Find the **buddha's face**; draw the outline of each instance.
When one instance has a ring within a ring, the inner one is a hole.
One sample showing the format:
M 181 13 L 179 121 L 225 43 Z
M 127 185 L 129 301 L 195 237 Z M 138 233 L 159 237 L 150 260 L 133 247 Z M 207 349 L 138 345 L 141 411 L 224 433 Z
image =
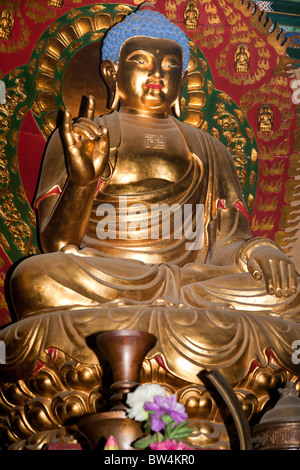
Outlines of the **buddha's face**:
M 169 114 L 172 106 L 179 95 L 182 87 L 182 69 L 183 55 L 181 46 L 174 41 L 167 39 L 157 39 L 146 37 L 136 37 L 126 41 L 122 47 L 120 53 L 116 76 L 121 107 L 129 112 L 132 111 L 143 114 Z

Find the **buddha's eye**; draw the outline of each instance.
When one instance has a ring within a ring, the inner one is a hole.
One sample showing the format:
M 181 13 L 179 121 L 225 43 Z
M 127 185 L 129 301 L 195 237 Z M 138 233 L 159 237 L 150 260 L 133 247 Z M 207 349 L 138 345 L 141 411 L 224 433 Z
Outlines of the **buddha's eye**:
M 144 54 L 134 54 L 136 55 L 132 55 L 129 59 L 131 63 L 132 62 L 136 64 L 141 68 L 148 68 L 150 65 L 150 61 L 148 57 L 143 55 Z
M 177 64 L 173 64 L 167 63 L 169 64 L 163 64 L 163 67 L 166 69 L 171 69 L 178 68 L 178 65 Z
M 162 68 L 165 70 L 172 70 L 180 68 L 181 65 L 180 64 L 179 60 L 175 57 L 168 57 L 164 59 L 162 63 Z

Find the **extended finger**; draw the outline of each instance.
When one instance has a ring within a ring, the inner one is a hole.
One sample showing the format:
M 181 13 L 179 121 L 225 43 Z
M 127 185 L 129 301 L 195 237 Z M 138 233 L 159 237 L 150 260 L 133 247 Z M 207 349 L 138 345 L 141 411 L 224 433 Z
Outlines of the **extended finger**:
M 89 119 L 93 121 L 95 113 L 95 100 L 93 96 L 91 95 L 88 96 L 87 104 L 84 116 Z
M 66 109 L 64 112 L 62 127 L 62 131 L 63 137 L 68 146 L 72 146 L 76 144 L 76 140 L 74 134 L 72 124 L 72 117 L 70 111 Z
M 99 149 L 101 152 L 101 153 L 109 155 L 109 146 L 110 144 L 109 139 L 109 135 L 107 127 L 101 127 L 102 137 L 99 143 Z
M 265 282 L 266 288 L 268 294 L 273 295 L 275 294 L 275 284 L 274 271 L 272 267 L 271 263 L 269 260 L 265 260 L 259 264 L 262 271 Z
M 276 262 L 271 261 L 271 265 L 273 274 L 274 288 L 274 292 L 276 297 L 282 297 L 283 295 L 283 290 L 285 287 L 284 285 L 285 283 L 283 279 L 284 271 L 284 267 L 285 263 L 279 262 L 274 263 Z
M 259 281 L 262 279 L 263 275 L 262 271 L 259 266 L 257 262 L 253 259 L 250 259 L 248 262 L 248 269 L 250 273 L 251 273 L 255 280 Z
M 291 293 L 296 293 L 297 289 L 298 281 L 298 277 L 294 264 L 290 263 L 292 264 L 289 264 L 289 281 L 290 285 Z
M 291 279 L 290 264 L 285 262 L 281 264 L 281 270 L 282 286 L 282 290 L 283 296 L 287 297 L 291 295 L 292 293 L 292 281 L 291 283 L 292 277 Z

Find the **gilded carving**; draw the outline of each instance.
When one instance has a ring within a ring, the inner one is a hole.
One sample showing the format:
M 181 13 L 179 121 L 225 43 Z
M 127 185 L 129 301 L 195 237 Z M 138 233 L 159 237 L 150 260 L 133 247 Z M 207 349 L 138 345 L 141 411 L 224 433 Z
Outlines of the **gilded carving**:
M 253 232 L 257 231 L 270 232 L 274 227 L 275 223 L 275 219 L 273 216 L 269 217 L 264 217 L 263 219 L 259 219 L 255 214 L 251 222 L 251 228 Z
M 244 43 L 236 46 L 235 52 L 234 55 L 234 64 L 235 72 L 240 73 L 248 73 L 250 69 L 250 55 L 249 48 L 248 44 Z
M 18 343 L 22 344 L 31 372 L 25 371 L 25 378 L 13 379 L 14 373 L 11 375 L 12 381 L 0 384 L 0 406 L 2 410 L 0 425 L 6 446 L 12 449 L 41 449 L 47 442 L 82 442 L 75 428 L 65 427 L 65 423 L 80 416 L 105 410 L 108 405 L 108 396 L 105 384 L 105 376 L 108 371 L 106 367 L 101 366 L 91 350 L 84 362 L 73 359 L 67 353 L 55 348 L 47 347 L 47 340 L 42 347 L 46 348 L 41 355 L 37 349 L 37 345 L 32 336 L 27 340 L 27 336 L 18 338 Z M 168 394 L 175 393 L 179 402 L 186 407 L 193 432 L 187 442 L 198 447 L 207 447 L 229 449 L 231 445 L 226 425 L 228 413 L 225 403 L 220 403 L 220 399 L 211 388 L 207 389 L 202 383 L 193 383 L 168 372 L 160 366 L 154 358 L 149 358 L 144 361 L 140 378 L 141 383 L 158 383 L 167 389 Z M 249 363 L 245 369 L 246 376 L 235 380 L 234 389 L 249 420 L 262 413 L 273 393 L 289 379 L 293 376 L 276 364 L 272 355 L 269 355 L 269 365 L 260 366 L 256 361 L 251 365 L 249 374 Z M 14 372 L 10 353 L 8 359 L 10 373 Z M 75 346 L 75 350 L 79 353 L 85 351 Z M 258 330 L 261 334 L 263 321 Z M 75 334 L 76 342 L 80 338 Z M 85 342 L 83 334 L 81 341 Z M 72 329 L 72 335 L 76 330 Z
M 13 10 L 9 9 L 10 8 L 6 8 L 1 11 L 0 16 L 0 38 L 5 39 L 3 40 L 8 40 L 10 37 L 14 23 L 14 15 Z
M 168 0 L 165 5 L 166 11 L 166 16 L 171 20 L 176 20 L 177 18 L 177 7 L 175 2 L 170 0 Z
M 94 33 L 91 37 L 91 41 L 99 41 L 104 35 L 104 33 Z
M 186 3 L 184 11 L 184 27 L 188 30 L 197 30 L 198 26 L 199 16 L 199 9 L 196 1 L 191 0 Z
M 24 205 L 28 203 L 26 196 L 22 187 L 18 186 L 15 197 L 11 191 L 12 182 L 10 170 L 16 174 L 18 170 L 18 163 L 16 155 L 9 160 L 5 159 L 1 160 L 1 177 L 2 187 L 1 194 L 2 198 L 1 205 L 1 214 L 6 228 L 10 233 L 12 244 L 15 244 L 19 251 L 25 256 L 31 253 L 36 253 L 37 251 L 33 244 L 33 233 L 28 223 L 22 219 L 21 215 L 16 205 L 20 200 Z M 7 104 L 0 106 L 0 121 L 7 123 L 3 133 L 9 133 L 9 141 L 13 147 L 17 146 L 18 129 L 10 129 L 9 122 L 12 116 L 15 115 L 16 119 L 21 121 L 29 107 L 20 105 L 26 100 L 27 96 L 25 89 L 25 82 L 24 78 L 20 76 L 23 71 L 20 69 L 16 69 L 9 74 L 9 80 L 14 80 L 14 84 L 7 87 Z M 12 247 L 3 233 L 1 239 L 1 244 L 4 250 L 10 250 Z M 2 133 L 2 139 L 0 145 L 4 155 L 7 142 Z
M 273 131 L 274 125 L 274 113 L 270 104 L 266 103 L 259 107 L 257 119 L 258 121 L 258 130 L 261 132 L 265 132 L 269 133 Z
M 57 8 L 61 8 L 63 4 L 63 0 L 48 0 L 48 6 Z
M 274 212 L 277 210 L 279 201 L 278 198 L 271 197 L 273 198 L 269 199 L 265 199 L 267 200 L 260 198 L 259 201 L 258 206 L 258 210 L 264 212 Z
M 257 179 L 257 175 L 255 171 L 254 173 L 253 169 L 250 174 L 249 181 L 250 186 L 253 186 L 255 183 Z
M 227 147 L 230 151 L 234 159 L 241 186 L 244 187 L 248 178 L 248 173 L 246 167 L 247 163 L 247 159 L 245 151 L 245 147 L 247 142 L 244 136 L 241 134 L 239 120 L 243 121 L 243 114 L 238 110 L 234 110 L 234 112 L 238 117 L 235 116 L 227 110 L 224 103 L 220 102 L 217 105 L 217 113 L 214 118 L 221 128 L 223 134 L 227 141 Z M 232 102 L 229 96 L 220 92 L 219 96 L 226 102 Z M 255 182 L 252 176 L 252 187 Z M 214 130 L 213 136 L 217 133 Z
M 37 0 L 26 0 L 26 15 L 37 23 L 41 23 L 45 21 L 47 18 L 54 19 L 56 15 L 56 11 L 52 8 L 48 8 L 48 4 L 45 2 L 41 2 Z
M 253 195 L 250 193 L 247 199 L 247 206 L 249 210 L 253 209 L 255 203 L 255 199 Z
M 11 413 L 13 424 L 8 433 L 16 440 L 24 438 L 23 444 L 15 444 L 25 448 L 41 448 L 45 443 L 59 438 L 55 426 L 60 426 L 62 438 L 69 442 L 77 442 L 73 435 L 69 437 L 63 426 L 64 420 L 90 411 L 94 412 L 102 408 L 104 400 L 98 387 L 94 387 L 96 377 L 99 385 L 100 369 L 93 364 L 84 365 L 60 353 L 55 360 L 60 360 L 60 371 L 56 370 L 53 364 L 44 364 L 40 370 L 28 376 L 32 380 L 15 387 L 14 392 L 19 398 L 22 390 L 22 404 L 26 404 L 22 412 Z M 39 123 L 47 137 L 54 128 L 58 100 L 63 103 L 61 77 L 54 76 L 57 71 L 61 74 L 68 61 L 69 55 L 86 44 L 85 34 L 93 33 L 90 40 L 95 41 L 104 35 L 96 30 L 96 15 L 88 19 L 80 16 L 86 14 L 85 10 L 69 15 L 69 19 L 77 17 L 76 27 L 67 30 L 56 23 L 50 31 L 57 34 L 56 41 L 47 40 L 43 59 L 34 57 L 30 63 L 29 70 L 33 75 L 37 67 L 39 71 L 35 76 L 38 94 L 31 107 L 40 118 Z M 237 109 L 232 109 L 226 113 L 225 103 L 233 107 L 233 103 L 228 95 L 220 94 L 219 98 L 223 103 L 218 102 L 215 117 L 216 126 L 209 131 L 218 138 L 224 137 L 234 157 L 241 183 L 245 185 L 249 172 L 249 186 L 255 186 L 257 174 L 252 168 L 250 172 L 246 169 L 246 136 L 252 145 L 255 136 L 249 127 L 240 132 L 247 114 Z M 186 122 L 206 130 L 212 126 L 204 120 L 203 108 L 214 89 L 213 82 L 203 75 L 207 70 L 207 64 L 205 60 L 195 56 L 190 61 L 187 90 L 187 99 L 183 98 Z M 198 385 L 186 385 L 182 388 L 169 385 L 169 389 L 174 388 L 193 416 L 200 412 L 206 418 L 215 419 L 214 411 L 216 407 L 212 397 Z M 190 439 L 197 444 L 203 445 L 218 443 L 228 448 L 228 437 L 221 422 L 206 422 L 194 419 L 195 431 Z M 235 388 L 248 416 L 252 416 L 261 409 L 266 395 L 254 393 L 248 390 Z M 25 253 L 27 248 L 24 239 L 30 235 L 25 226 L 21 227 L 9 226 L 15 241 Z M 112 24 L 112 15 L 103 13 L 104 6 L 95 5 L 89 9 L 91 13 L 97 13 L 97 23 L 103 25 Z M 209 14 L 209 26 L 217 25 L 219 20 L 216 6 L 214 10 L 207 0 L 199 3 L 205 6 L 205 13 Z M 239 14 L 232 19 L 236 32 L 236 36 L 240 41 L 242 30 Z M 259 222 L 255 218 L 253 224 L 268 230 L 272 225 L 272 218 Z M 215 26 L 205 30 L 208 36 L 218 33 L 222 37 L 222 29 Z M 16 116 L 22 119 L 28 109 L 27 104 L 19 107 Z M 251 155 L 251 165 L 255 164 L 258 158 L 257 151 L 252 146 Z M 268 59 L 268 51 L 261 46 L 257 51 L 260 57 Z M 262 74 L 269 66 L 267 59 L 258 62 Z M 253 207 L 255 197 L 251 192 L 246 200 L 249 208 Z M 288 110 L 283 110 L 284 120 L 283 126 L 287 126 L 290 115 Z M 281 175 L 282 166 L 272 167 L 274 176 Z M 31 225 L 35 226 L 35 218 L 30 211 L 27 215 Z M 9 407 L 7 394 L 3 393 L 3 406 Z M 9 134 L 16 143 L 17 135 L 15 130 L 15 135 Z M 260 73 L 255 73 L 255 80 L 260 80 Z M 255 325 L 255 330 L 259 336 L 261 329 Z M 264 352 L 259 348 L 259 357 L 264 357 Z M 261 182 L 275 188 L 274 183 Z M 25 200 L 24 195 L 19 192 L 19 199 Z M 147 378 L 151 381 L 154 377 L 148 374 Z M 4 179 L 8 188 L 11 182 Z M 228 6 L 226 12 L 230 16 L 231 12 Z M 114 15 L 114 22 L 121 18 Z M 197 70 L 199 63 L 203 71 Z M 245 370 L 249 365 L 245 359 Z M 272 205 L 263 206 L 267 210 Z M 69 388 L 64 388 L 67 381 Z M 244 73 L 240 68 L 239 73 Z
M 283 175 L 285 169 L 285 165 L 283 159 L 277 159 L 271 166 L 267 165 L 267 163 L 266 162 L 262 162 L 261 167 L 262 175 L 267 177 L 268 175 L 275 176 L 279 176 Z

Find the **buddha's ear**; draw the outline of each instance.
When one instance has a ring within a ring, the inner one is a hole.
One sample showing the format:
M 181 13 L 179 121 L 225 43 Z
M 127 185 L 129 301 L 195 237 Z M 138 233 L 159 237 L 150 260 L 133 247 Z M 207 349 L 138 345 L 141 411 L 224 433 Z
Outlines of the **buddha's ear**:
M 116 109 L 118 105 L 119 99 L 118 89 L 117 85 L 116 74 L 117 70 L 116 66 L 113 61 L 105 59 L 101 64 L 101 72 L 104 79 L 109 89 L 109 97 L 108 104 L 109 108 L 114 109 Z

